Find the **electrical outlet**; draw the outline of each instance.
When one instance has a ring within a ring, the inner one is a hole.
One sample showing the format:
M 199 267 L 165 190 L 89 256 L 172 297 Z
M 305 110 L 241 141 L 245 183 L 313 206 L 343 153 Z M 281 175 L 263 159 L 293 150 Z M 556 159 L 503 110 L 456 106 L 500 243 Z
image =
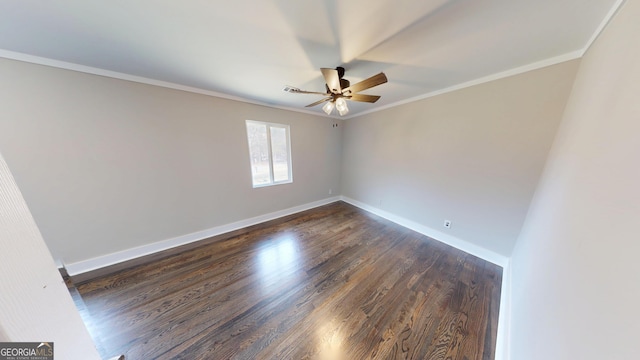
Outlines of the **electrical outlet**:
M 443 225 L 444 225 L 445 228 L 451 228 L 452 222 L 449 220 L 445 220 Z
M 328 194 L 331 195 L 332 193 L 332 189 L 329 189 Z

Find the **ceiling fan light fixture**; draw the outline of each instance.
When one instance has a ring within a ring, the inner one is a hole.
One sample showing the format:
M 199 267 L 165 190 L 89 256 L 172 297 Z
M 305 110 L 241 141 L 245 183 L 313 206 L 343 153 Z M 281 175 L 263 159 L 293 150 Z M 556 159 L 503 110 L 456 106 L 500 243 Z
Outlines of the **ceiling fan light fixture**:
M 333 102 L 331 101 L 329 101 L 322 107 L 323 111 L 328 115 L 330 115 L 333 110 L 335 106 Z
M 342 116 L 346 115 L 349 111 L 347 104 L 344 98 L 337 98 L 335 106 L 336 108 L 340 114 Z

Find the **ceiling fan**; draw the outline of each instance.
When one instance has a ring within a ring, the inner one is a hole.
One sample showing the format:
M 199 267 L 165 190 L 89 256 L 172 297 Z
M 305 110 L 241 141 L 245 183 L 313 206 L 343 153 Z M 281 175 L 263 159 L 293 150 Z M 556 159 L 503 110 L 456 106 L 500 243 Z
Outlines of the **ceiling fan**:
M 343 78 L 345 70 L 342 66 L 335 69 L 325 68 L 320 68 L 326 83 L 326 92 L 305 91 L 295 87 L 287 86 L 283 90 L 291 93 L 308 94 L 317 94 L 326 96 L 327 97 L 305 106 L 312 107 L 327 102 L 323 107 L 323 111 L 329 116 L 335 107 L 341 116 L 346 115 L 349 111 L 348 107 L 345 100 L 374 103 L 381 97 L 374 95 L 358 94 L 358 92 L 368 89 L 387 82 L 387 78 L 384 73 L 380 73 L 355 84 L 351 86 L 349 81 Z

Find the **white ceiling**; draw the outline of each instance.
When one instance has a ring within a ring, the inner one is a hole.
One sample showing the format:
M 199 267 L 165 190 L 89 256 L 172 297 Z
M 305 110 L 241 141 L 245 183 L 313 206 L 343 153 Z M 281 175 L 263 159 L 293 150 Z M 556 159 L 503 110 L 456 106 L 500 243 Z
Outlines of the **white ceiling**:
M 345 78 L 354 83 L 382 71 L 390 82 L 362 92 L 383 96 L 376 104 L 350 102 L 351 116 L 401 103 L 463 85 L 580 56 L 623 0 L 274 0 L 99 0 L 0 0 L 0 56 L 49 64 L 132 79 L 146 78 L 172 84 L 179 87 L 275 106 L 323 114 L 319 106 L 307 110 L 303 106 L 322 98 L 317 95 L 292 94 L 281 91 L 286 84 L 312 91 L 324 91 L 324 83 L 319 68 L 342 66 L 346 69 Z

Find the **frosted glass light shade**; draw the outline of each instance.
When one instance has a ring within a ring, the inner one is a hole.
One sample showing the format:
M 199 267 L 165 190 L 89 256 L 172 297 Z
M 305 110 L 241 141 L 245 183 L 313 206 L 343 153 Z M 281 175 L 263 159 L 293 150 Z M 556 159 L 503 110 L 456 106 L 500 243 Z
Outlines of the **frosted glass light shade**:
M 322 107 L 323 111 L 328 115 L 330 115 L 335 106 L 333 102 L 331 101 L 329 101 Z
M 336 108 L 340 114 L 342 116 L 346 115 L 349 111 L 347 104 L 344 98 L 338 98 L 336 101 Z

